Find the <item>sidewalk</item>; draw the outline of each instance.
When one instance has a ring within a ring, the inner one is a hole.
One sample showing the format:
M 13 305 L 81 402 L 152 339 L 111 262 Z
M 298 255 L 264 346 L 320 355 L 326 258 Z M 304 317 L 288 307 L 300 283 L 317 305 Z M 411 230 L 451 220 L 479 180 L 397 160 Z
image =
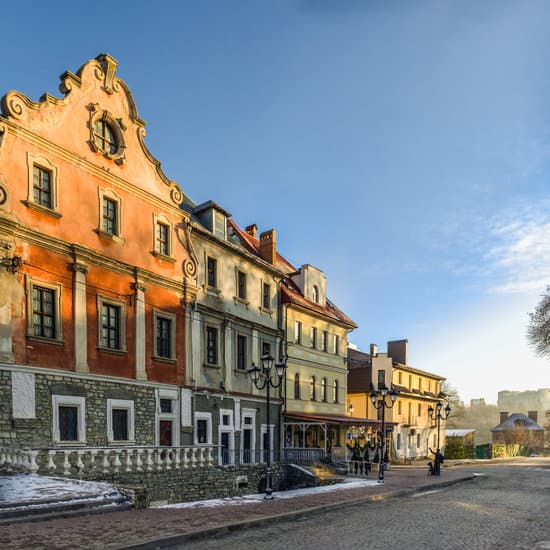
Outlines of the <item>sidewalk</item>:
M 474 479 L 472 468 L 444 468 L 440 477 L 427 476 L 426 466 L 398 467 L 386 472 L 385 484 L 376 484 L 376 475 L 371 475 L 366 483 L 350 483 L 348 487 L 337 485 L 294 492 L 274 493 L 274 501 L 264 501 L 261 495 L 218 501 L 205 501 L 155 509 L 123 511 L 97 516 L 84 516 L 37 523 L 28 523 L 0 527 L 0 539 L 3 548 L 20 550 L 37 549 L 65 549 L 84 548 L 88 549 L 129 548 L 149 549 L 162 548 L 164 542 L 181 543 L 192 538 L 252 524 L 260 524 L 268 521 L 288 519 L 301 515 L 367 501 L 376 501 Z

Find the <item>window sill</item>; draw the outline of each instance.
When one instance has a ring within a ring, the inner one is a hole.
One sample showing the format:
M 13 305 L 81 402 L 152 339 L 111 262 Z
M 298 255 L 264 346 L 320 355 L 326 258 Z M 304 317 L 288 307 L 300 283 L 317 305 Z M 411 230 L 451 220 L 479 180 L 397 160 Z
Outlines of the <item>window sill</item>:
M 61 441 L 57 440 L 53 440 L 54 445 L 58 447 L 66 448 L 75 447 L 86 447 L 88 443 L 84 440 L 74 441 L 67 441 L 65 440 Z
M 239 296 L 234 296 L 233 298 L 235 303 L 239 303 L 246 306 L 248 309 L 248 305 L 251 303 L 249 301 L 243 298 L 237 297 Z
M 206 368 L 217 369 L 218 371 L 221 367 L 220 365 L 216 364 L 205 363 L 202 365 Z
M 125 244 L 125 240 L 121 237 L 117 235 L 106 232 L 100 229 L 96 229 L 94 230 L 98 235 L 99 237 L 116 242 L 118 244 Z
M 113 354 L 118 355 L 127 355 L 127 350 L 115 349 L 98 346 L 97 349 L 99 351 Z
M 248 375 L 248 371 L 245 369 L 234 368 L 233 371 L 235 374 Z
M 215 295 L 213 296 L 218 296 L 221 294 L 221 290 L 216 287 L 208 286 L 210 285 L 205 285 L 204 287 L 206 294 Z
M 42 343 L 60 346 L 62 346 L 65 344 L 64 340 L 56 338 L 52 338 L 36 336 L 34 335 L 28 334 L 27 336 L 27 340 L 38 343 Z
M 176 364 L 176 359 L 174 358 L 168 358 L 155 355 L 153 355 L 152 358 L 154 361 L 167 364 L 174 365 Z
M 131 440 L 110 440 L 109 439 L 108 444 L 112 446 L 135 446 L 135 440 L 133 439 Z
M 25 200 L 21 202 L 29 208 L 38 212 L 58 219 L 62 217 L 61 213 L 51 208 L 32 202 L 32 201 Z
M 151 254 L 157 258 L 157 259 L 165 261 L 171 263 L 175 263 L 176 259 L 172 256 L 166 255 L 157 251 L 151 251 Z
M 260 312 L 270 316 L 270 318 L 273 314 L 275 312 L 271 309 L 265 308 L 262 306 L 259 307 Z

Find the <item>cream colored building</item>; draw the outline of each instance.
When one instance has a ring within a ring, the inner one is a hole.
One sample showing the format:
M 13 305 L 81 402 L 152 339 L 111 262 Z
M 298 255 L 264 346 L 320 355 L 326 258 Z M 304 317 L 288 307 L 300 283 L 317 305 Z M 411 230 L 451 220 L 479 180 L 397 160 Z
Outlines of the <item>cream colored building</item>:
M 437 404 L 440 400 L 445 408 L 446 404 L 441 393 L 441 385 L 445 378 L 407 365 L 408 353 L 408 340 L 388 342 L 388 355 L 392 358 L 393 366 L 392 382 L 395 389 L 399 391 L 399 396 L 390 414 L 391 419 L 396 423 L 393 434 L 394 455 L 397 459 L 410 460 L 431 456 L 430 449 L 435 451 L 437 447 L 437 421 L 430 418 L 428 414 L 429 407 L 436 409 Z M 445 420 L 441 419 L 440 424 L 440 434 L 439 445 L 442 450 L 445 446 Z
M 346 415 L 348 333 L 357 326 L 326 297 L 326 279 L 322 271 L 311 265 L 307 264 L 285 278 L 281 287 L 282 309 L 282 320 L 285 328 L 287 365 L 286 381 L 285 434 L 284 446 L 295 449 L 316 449 L 329 450 L 336 454 L 342 448 L 349 420 Z

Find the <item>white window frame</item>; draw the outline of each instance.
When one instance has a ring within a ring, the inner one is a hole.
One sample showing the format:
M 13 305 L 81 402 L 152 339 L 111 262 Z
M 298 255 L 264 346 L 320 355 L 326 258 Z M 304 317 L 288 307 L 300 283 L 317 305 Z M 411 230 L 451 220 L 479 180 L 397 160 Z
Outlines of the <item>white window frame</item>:
M 172 362 L 176 360 L 176 323 L 177 315 L 159 310 L 153 308 L 153 339 L 154 337 L 153 346 L 153 359 L 161 361 L 168 361 Z M 170 333 L 170 356 L 168 357 L 161 356 L 158 354 L 157 343 L 157 318 L 167 319 L 171 322 Z
M 218 439 L 218 464 L 222 466 L 222 447 L 221 445 L 222 433 L 230 433 L 229 442 L 229 450 L 228 463 L 223 466 L 231 465 L 235 463 L 235 458 L 234 454 L 235 448 L 235 436 L 234 415 L 234 411 L 231 409 L 220 409 L 219 412 Z M 223 417 L 228 415 L 230 419 L 229 425 L 223 425 Z
M 120 244 L 124 243 L 122 232 L 122 198 L 112 189 L 99 187 L 98 190 L 99 206 L 98 227 L 96 231 L 100 236 L 114 241 Z M 114 235 L 103 230 L 103 208 L 105 199 L 109 199 L 117 204 L 117 209 L 116 230 Z
M 170 260 L 174 260 L 173 256 L 174 252 L 173 243 L 173 223 L 163 214 L 153 214 L 153 255 L 161 257 Z M 168 255 L 158 249 L 157 236 L 157 227 L 160 223 L 168 228 Z
M 264 436 L 267 432 L 267 424 L 261 424 L 260 431 L 260 460 L 263 464 L 265 451 L 263 441 L 264 443 Z M 274 435 L 275 425 L 270 423 L 270 439 L 269 437 L 270 443 L 270 462 L 273 463 L 274 451 L 273 445 L 274 439 Z
M 58 283 L 45 282 L 28 275 L 26 277 L 26 286 L 27 326 L 27 336 L 33 338 L 39 339 L 45 342 L 63 342 L 62 321 L 62 285 Z M 33 312 L 33 289 L 35 286 L 55 291 L 55 336 L 52 338 L 34 335 Z
M 69 446 L 77 444 L 86 444 L 86 420 L 85 397 L 77 396 L 70 396 L 54 394 L 52 396 L 52 411 L 53 425 L 52 438 L 54 443 L 60 445 L 65 445 Z M 60 440 L 59 413 L 59 406 L 64 406 L 77 407 L 77 427 L 78 437 L 76 441 Z
M 244 451 L 244 430 L 252 430 L 251 443 L 251 457 L 250 464 L 255 464 L 256 462 L 256 409 L 242 409 L 241 414 L 241 439 L 240 443 L 241 463 L 243 463 Z M 253 419 L 251 424 L 245 424 L 245 418 L 249 418 Z
M 194 423 L 194 436 L 193 434 L 194 441 L 194 445 L 212 445 L 212 414 L 208 412 L 195 412 Z M 204 443 L 198 443 L 198 420 L 206 420 L 207 424 L 207 441 Z
M 102 351 L 117 353 L 123 353 L 127 352 L 126 333 L 126 302 L 115 300 L 101 295 L 97 295 L 97 347 Z M 120 330 L 119 343 L 119 348 L 110 348 L 102 345 L 101 332 L 102 327 L 101 322 L 102 310 L 104 305 L 110 305 L 119 307 L 120 309 L 119 332 Z
M 58 207 L 58 167 L 51 162 L 48 158 L 40 154 L 27 153 L 28 190 L 27 200 L 25 202 L 26 206 L 44 213 L 57 217 L 61 217 Z M 34 166 L 47 170 L 50 174 L 51 198 L 51 207 L 44 206 L 34 201 Z
M 107 436 L 109 444 L 135 444 L 135 421 L 134 400 L 107 399 Z M 113 419 L 112 415 L 113 409 L 123 409 L 128 411 L 128 440 L 115 440 L 113 430 Z
M 156 411 L 155 434 L 155 443 L 158 447 L 160 444 L 160 421 L 165 420 L 172 421 L 172 446 L 180 446 L 180 417 L 179 413 L 180 409 L 179 394 L 178 389 L 158 388 L 156 394 Z M 172 412 L 168 413 L 161 412 L 160 403 L 161 399 L 168 399 L 173 401 Z

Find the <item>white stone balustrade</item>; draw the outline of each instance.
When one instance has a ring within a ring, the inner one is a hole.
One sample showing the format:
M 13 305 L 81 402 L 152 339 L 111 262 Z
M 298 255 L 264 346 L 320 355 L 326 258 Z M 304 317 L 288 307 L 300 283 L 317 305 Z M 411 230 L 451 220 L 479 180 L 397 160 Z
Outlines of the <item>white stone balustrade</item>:
M 64 447 L 38 450 L 34 449 L 30 450 L 4 447 L 0 447 L 0 467 L 33 473 L 70 475 L 77 476 L 139 472 L 168 471 L 191 468 L 213 467 L 213 446 L 190 447 L 80 447 L 76 448 Z

